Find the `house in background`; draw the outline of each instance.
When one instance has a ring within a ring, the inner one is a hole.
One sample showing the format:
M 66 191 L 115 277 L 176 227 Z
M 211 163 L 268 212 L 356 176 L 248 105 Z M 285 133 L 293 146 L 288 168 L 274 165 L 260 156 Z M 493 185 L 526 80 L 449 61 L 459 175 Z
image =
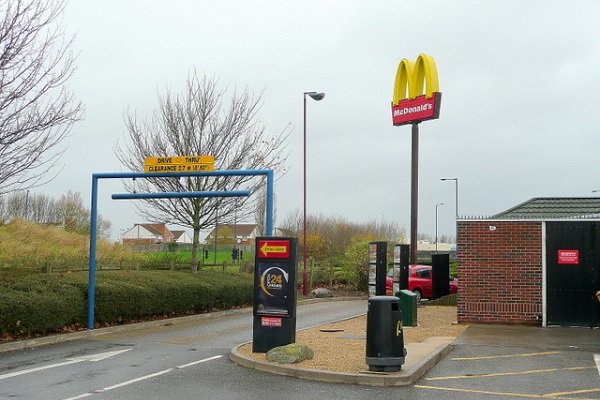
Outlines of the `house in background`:
M 252 251 L 255 244 L 255 237 L 260 236 L 259 231 L 259 226 L 256 224 L 225 224 L 221 225 L 217 225 L 205 238 L 205 243 L 210 245 L 215 243 L 215 236 L 217 236 L 219 244 L 224 244 L 233 245 L 235 242 L 237 247 L 241 248 L 245 251 Z
M 182 230 L 172 230 L 171 233 L 173 234 L 174 240 L 176 243 L 181 244 L 192 244 L 193 240 L 187 232 Z
M 130 229 L 121 234 L 122 244 L 148 244 L 171 243 L 173 242 L 181 244 L 192 243 L 192 240 L 186 231 L 172 231 L 163 223 L 159 224 L 136 224 Z

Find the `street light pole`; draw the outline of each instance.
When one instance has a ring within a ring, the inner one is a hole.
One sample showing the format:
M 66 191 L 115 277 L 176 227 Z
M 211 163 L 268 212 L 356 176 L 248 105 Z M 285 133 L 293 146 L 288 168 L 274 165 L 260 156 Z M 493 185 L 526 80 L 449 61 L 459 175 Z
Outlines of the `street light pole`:
M 458 193 L 459 193 L 458 184 L 458 178 L 441 178 L 441 181 L 454 181 L 455 183 L 455 220 L 456 218 L 455 225 L 456 223 L 455 231 L 455 235 L 456 249 L 458 245 L 458 228 L 459 208 L 458 204 L 459 200 Z
M 307 132 L 306 128 L 307 112 L 307 95 L 315 101 L 320 101 L 325 97 L 325 93 L 313 92 L 304 92 L 303 95 L 304 99 L 303 128 L 303 281 L 302 292 L 305 297 L 308 293 L 308 281 L 307 258 Z
M 454 181 L 455 183 L 455 216 L 458 220 L 459 211 L 458 204 L 458 178 L 442 178 L 441 181 Z
M 436 205 L 436 218 L 435 239 L 436 249 L 436 253 L 437 255 L 438 247 L 438 207 L 444 205 L 444 203 L 439 203 L 437 204 Z

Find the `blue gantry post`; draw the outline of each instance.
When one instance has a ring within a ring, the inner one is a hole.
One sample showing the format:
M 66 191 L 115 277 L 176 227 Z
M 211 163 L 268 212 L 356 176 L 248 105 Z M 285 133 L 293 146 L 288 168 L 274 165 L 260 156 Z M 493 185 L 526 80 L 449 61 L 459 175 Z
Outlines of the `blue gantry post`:
M 88 329 L 94 329 L 95 282 L 96 258 L 96 246 L 98 179 L 116 179 L 166 177 L 194 177 L 205 176 L 209 177 L 230 176 L 266 176 L 267 180 L 265 236 L 272 236 L 273 226 L 273 206 L 274 174 L 273 170 L 222 170 L 224 171 L 168 173 L 143 173 L 139 172 L 119 173 L 92 173 L 91 208 L 89 266 L 88 289 Z M 249 196 L 250 192 L 246 190 L 238 191 L 186 192 L 140 193 L 112 194 L 113 199 L 172 198 L 226 197 L 238 197 Z

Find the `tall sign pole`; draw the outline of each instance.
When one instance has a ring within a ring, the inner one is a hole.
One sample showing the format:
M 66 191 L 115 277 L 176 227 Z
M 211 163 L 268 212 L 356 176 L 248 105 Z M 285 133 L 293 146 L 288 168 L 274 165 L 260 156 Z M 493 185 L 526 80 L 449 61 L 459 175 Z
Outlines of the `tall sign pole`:
M 419 152 L 419 124 L 417 122 L 412 124 L 412 133 L 411 168 L 411 212 L 410 243 L 410 254 L 409 261 L 410 265 L 417 265 L 417 239 L 418 233 L 417 229 L 418 223 L 418 171 L 419 164 L 418 160 Z
M 401 59 L 397 69 L 392 104 L 392 119 L 394 127 L 412 123 L 412 142 L 411 183 L 411 217 L 410 240 L 410 265 L 417 264 L 418 205 L 418 155 L 419 133 L 419 123 L 426 120 L 438 119 L 441 102 L 441 92 L 439 92 L 439 85 L 436 65 L 433 57 L 421 53 L 415 61 Z

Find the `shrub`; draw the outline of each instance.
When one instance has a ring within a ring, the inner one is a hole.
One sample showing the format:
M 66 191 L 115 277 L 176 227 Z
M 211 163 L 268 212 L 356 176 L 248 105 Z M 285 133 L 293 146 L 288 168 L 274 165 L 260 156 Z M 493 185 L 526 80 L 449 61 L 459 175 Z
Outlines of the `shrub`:
M 94 320 L 98 324 L 112 324 L 161 317 L 198 313 L 247 305 L 253 302 L 253 277 L 249 274 L 226 273 L 216 271 L 195 273 L 170 271 L 99 271 L 96 275 Z M 60 331 L 66 326 L 87 326 L 87 300 L 88 274 L 84 272 L 63 274 L 42 274 L 24 275 L 0 280 L 0 338 L 21 337 Z
M 3 280 L 0 292 L 0 336 L 4 337 L 8 335 L 15 337 L 59 331 L 65 326 L 73 325 L 85 319 L 85 305 L 81 290 L 75 286 L 66 284 L 58 278 L 52 278 L 46 275 L 34 275 L 29 277 L 16 278 L 19 280 Z

